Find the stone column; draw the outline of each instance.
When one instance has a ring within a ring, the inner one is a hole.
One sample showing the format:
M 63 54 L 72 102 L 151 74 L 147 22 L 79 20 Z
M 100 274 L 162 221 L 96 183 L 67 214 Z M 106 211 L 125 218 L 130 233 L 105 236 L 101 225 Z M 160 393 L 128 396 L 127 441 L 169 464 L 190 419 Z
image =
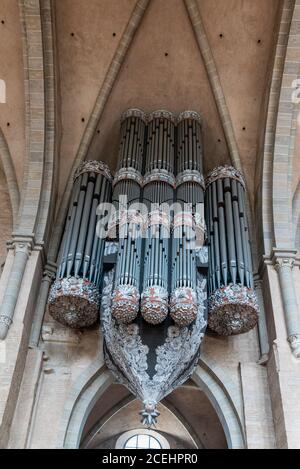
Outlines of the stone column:
M 294 266 L 296 251 L 274 252 L 274 264 L 279 276 L 279 280 L 283 304 L 283 306 L 288 337 L 287 338 L 293 353 L 296 358 L 300 359 L 300 314 L 298 305 L 296 295 L 292 271 Z
M 259 364 L 263 365 L 267 362 L 269 354 L 269 341 L 266 321 L 264 303 L 262 288 L 262 280 L 258 274 L 254 276 L 254 284 L 260 310 L 259 311 L 258 332 L 260 348 L 260 357 Z
M 7 287 L 0 310 L 0 340 L 5 340 L 13 320 L 14 313 L 18 298 L 27 262 L 31 251 L 32 245 L 31 240 L 25 239 L 14 240 L 13 244 L 15 251 L 15 255 L 9 278 Z
M 39 294 L 36 307 L 34 314 L 33 322 L 31 332 L 29 347 L 34 348 L 38 347 L 42 327 L 46 306 L 51 285 L 56 275 L 56 264 L 48 262 L 43 273 L 43 277 Z

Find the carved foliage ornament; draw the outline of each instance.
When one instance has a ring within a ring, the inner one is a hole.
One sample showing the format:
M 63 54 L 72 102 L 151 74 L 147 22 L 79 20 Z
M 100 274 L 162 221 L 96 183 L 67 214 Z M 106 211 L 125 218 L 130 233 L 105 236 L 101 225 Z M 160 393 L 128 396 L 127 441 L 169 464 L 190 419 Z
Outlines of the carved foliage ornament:
M 113 187 L 115 187 L 120 181 L 127 180 L 131 180 L 135 182 L 141 186 L 143 185 L 144 179 L 141 174 L 140 172 L 133 168 L 127 167 L 129 168 L 121 168 L 115 175 L 113 183 Z
M 185 183 L 192 182 L 197 184 L 201 186 L 204 191 L 205 189 L 205 183 L 204 178 L 200 172 L 196 170 L 185 170 L 176 177 L 176 187 L 178 187 L 183 184 Z
M 162 287 L 158 286 L 152 286 L 145 289 L 142 294 L 141 311 L 142 315 L 146 322 L 155 325 L 162 323 L 166 318 L 168 314 L 168 291 Z
M 205 315 L 206 287 L 206 279 L 199 275 L 197 290 L 198 311 L 196 320 L 192 326 L 180 328 L 174 325 L 160 326 L 160 333 L 163 333 L 164 337 L 159 346 L 155 340 L 145 343 L 143 332 L 146 325 L 141 326 L 141 321 L 128 325 L 117 323 L 111 313 L 114 271 L 112 270 L 104 276 L 104 284 L 101 307 L 101 322 L 105 343 L 105 357 L 108 368 L 112 371 L 118 381 L 125 386 L 144 403 L 144 408 L 141 414 L 143 423 L 148 426 L 155 425 L 158 414 L 156 407 L 158 402 L 187 380 L 191 376 L 198 361 L 200 348 L 206 325 Z M 159 329 L 155 328 L 156 337 Z
M 197 112 L 192 110 L 188 110 L 181 113 L 179 115 L 177 118 L 174 114 L 167 110 L 157 110 L 153 112 L 148 114 L 142 110 L 137 108 L 132 108 L 124 112 L 121 117 L 121 122 L 131 117 L 141 118 L 147 125 L 151 120 L 159 118 L 167 119 L 171 121 L 172 123 L 177 124 L 184 120 L 192 119 L 198 121 L 199 124 L 202 125 L 202 120 L 200 114 Z
M 83 161 L 79 167 L 77 169 L 74 175 L 74 181 L 81 175 L 85 173 L 92 173 L 101 174 L 105 177 L 110 181 L 112 181 L 112 175 L 110 170 L 108 166 L 104 163 L 100 161 L 96 161 L 88 160 L 87 161 Z
M 112 297 L 112 313 L 114 317 L 119 323 L 128 324 L 135 320 L 138 314 L 139 310 L 139 302 L 140 296 L 137 288 L 130 285 L 119 285 L 114 291 Z
M 216 290 L 209 297 L 209 328 L 222 336 L 227 336 L 240 334 L 248 332 L 255 327 L 258 321 L 259 306 L 254 290 L 238 284 L 235 285 L 231 284 Z
M 94 324 L 98 319 L 100 303 L 100 293 L 98 287 L 92 283 L 81 278 L 70 277 L 70 278 L 59 279 L 54 282 L 51 288 L 49 296 L 49 311 L 53 318 L 59 322 L 71 328 L 81 328 L 88 327 Z
M 183 287 L 175 289 L 171 296 L 170 306 L 171 316 L 175 323 L 180 327 L 185 327 L 189 325 L 194 322 L 197 316 L 198 309 L 197 298 L 196 292 L 192 288 Z
M 231 166 L 226 165 L 217 168 L 212 171 L 208 176 L 205 181 L 206 187 L 207 187 L 211 184 L 219 179 L 230 178 L 230 179 L 234 179 L 240 182 L 244 188 L 245 190 L 245 183 L 243 175 L 240 171 Z

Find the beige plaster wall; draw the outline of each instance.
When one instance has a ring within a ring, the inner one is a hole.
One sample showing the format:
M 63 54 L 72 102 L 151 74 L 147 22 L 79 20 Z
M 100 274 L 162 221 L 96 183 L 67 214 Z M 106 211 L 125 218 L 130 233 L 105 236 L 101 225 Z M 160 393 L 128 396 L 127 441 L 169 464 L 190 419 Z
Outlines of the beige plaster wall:
M 21 187 L 23 178 L 24 160 L 26 154 L 25 149 L 25 109 L 24 86 L 23 61 L 23 56 L 21 32 L 20 13 L 18 4 L 18 0 L 1 0 L 0 19 L 0 78 L 5 80 L 6 84 L 6 104 L 0 104 L 0 124 L 8 144 L 15 169 L 19 186 Z
M 150 111 L 157 108 L 167 108 L 176 113 L 191 107 L 202 114 L 204 122 L 205 170 L 230 161 L 222 128 L 206 72 L 183 0 L 152 0 L 134 39 L 111 94 L 87 157 L 106 160 L 113 169 L 116 165 L 119 134 L 119 119 L 122 112 L 129 107 L 135 106 Z M 277 0 L 252 1 L 230 0 L 226 2 L 216 0 L 199 2 L 200 9 L 230 111 L 243 164 L 251 190 L 253 186 L 259 136 L 261 129 L 261 108 L 269 77 L 267 71 L 276 41 L 277 25 L 281 2 Z M 56 1 L 57 14 L 58 48 L 60 64 L 63 138 L 61 152 L 60 194 L 68 175 L 82 136 L 85 126 L 111 59 L 133 7 L 133 1 L 122 2 L 122 6 L 117 0 L 111 2 L 92 0 L 87 10 L 82 0 L 71 2 L 74 7 L 70 8 L 69 0 Z
M 85 128 L 111 61 L 135 4 L 135 0 L 88 0 L 88 6 L 86 0 L 55 0 L 58 59 L 59 63 L 61 114 L 62 138 L 61 144 L 60 161 L 59 194 L 62 194 Z

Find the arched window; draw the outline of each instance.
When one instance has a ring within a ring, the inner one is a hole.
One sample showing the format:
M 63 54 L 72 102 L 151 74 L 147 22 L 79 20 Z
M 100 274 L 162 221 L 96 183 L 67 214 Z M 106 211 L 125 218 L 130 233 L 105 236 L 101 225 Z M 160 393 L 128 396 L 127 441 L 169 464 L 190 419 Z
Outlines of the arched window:
M 120 436 L 116 443 L 116 449 L 129 449 L 127 450 L 136 449 L 170 449 L 170 446 L 167 440 L 161 435 L 157 432 L 150 430 L 139 429 L 137 430 L 129 431 Z

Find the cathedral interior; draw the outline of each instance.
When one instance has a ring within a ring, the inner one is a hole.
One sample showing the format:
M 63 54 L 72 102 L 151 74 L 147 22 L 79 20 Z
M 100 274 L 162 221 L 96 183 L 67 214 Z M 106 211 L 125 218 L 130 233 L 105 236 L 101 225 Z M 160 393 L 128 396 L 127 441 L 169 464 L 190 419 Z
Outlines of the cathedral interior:
M 0 0 L 0 449 L 300 449 L 300 0 Z M 120 194 L 129 197 L 129 217 L 110 224 L 105 238 L 95 234 L 102 218 L 97 204 L 109 204 L 120 214 Z M 191 205 L 190 216 L 176 217 L 151 208 L 155 203 Z M 133 207 L 140 201 L 151 212 L 145 216 Z M 131 229 L 141 228 L 146 240 L 134 239 Z M 198 240 L 196 249 L 185 248 L 194 234 Z M 125 225 L 130 232 L 121 237 Z M 152 236 L 153 226 L 160 236 Z M 204 209 L 199 216 L 196 205 Z

